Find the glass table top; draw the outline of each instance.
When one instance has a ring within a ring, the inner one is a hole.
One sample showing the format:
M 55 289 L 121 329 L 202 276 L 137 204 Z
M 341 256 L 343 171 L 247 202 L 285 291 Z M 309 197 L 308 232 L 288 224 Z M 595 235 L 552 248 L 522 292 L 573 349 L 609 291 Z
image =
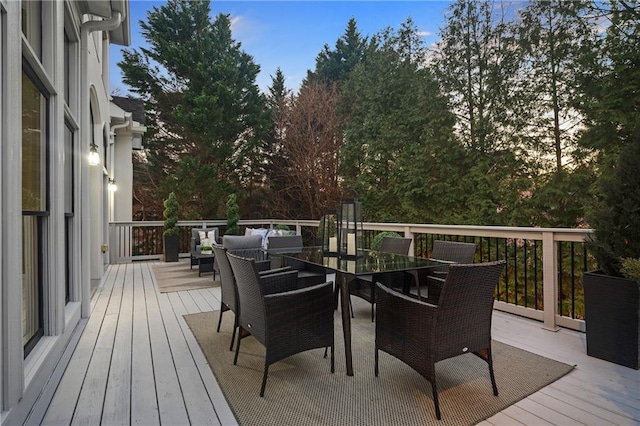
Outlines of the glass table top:
M 431 268 L 448 264 L 436 260 L 370 250 L 358 250 L 358 258 L 351 258 L 331 256 L 323 253 L 322 247 L 306 247 L 280 253 L 286 257 L 291 257 L 312 264 L 321 266 L 341 272 L 358 275 Z

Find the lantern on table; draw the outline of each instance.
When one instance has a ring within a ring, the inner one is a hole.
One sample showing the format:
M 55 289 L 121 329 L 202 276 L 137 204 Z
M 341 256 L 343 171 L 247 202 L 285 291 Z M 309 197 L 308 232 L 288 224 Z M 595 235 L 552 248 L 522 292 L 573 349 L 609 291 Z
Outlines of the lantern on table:
M 351 258 L 358 258 L 363 247 L 363 229 L 361 205 L 357 199 L 343 200 L 339 213 L 338 240 L 338 255 L 342 257 Z
M 322 218 L 320 222 L 319 231 L 321 235 L 322 247 L 323 254 L 333 256 L 337 255 L 338 249 L 338 227 L 339 223 L 338 218 L 338 214 L 336 210 L 328 210 Z

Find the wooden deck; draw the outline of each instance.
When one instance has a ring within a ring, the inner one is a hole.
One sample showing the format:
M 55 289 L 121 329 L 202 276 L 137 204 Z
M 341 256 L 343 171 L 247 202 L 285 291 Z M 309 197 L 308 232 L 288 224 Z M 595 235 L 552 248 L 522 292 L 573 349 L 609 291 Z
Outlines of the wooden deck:
M 217 310 L 220 305 L 220 289 L 195 290 L 175 293 L 159 293 L 150 263 L 130 263 L 110 266 L 92 300 L 92 313 L 90 318 L 81 322 L 52 377 L 34 406 L 26 424 L 58 425 L 62 424 L 233 425 L 236 421 L 198 345 L 182 317 L 183 314 Z M 480 424 L 485 425 L 607 425 L 640 425 L 640 372 L 586 356 L 584 334 L 562 329 L 556 333 L 542 330 L 541 323 L 495 311 L 493 327 L 494 339 L 564 362 L 576 365 L 575 371 Z

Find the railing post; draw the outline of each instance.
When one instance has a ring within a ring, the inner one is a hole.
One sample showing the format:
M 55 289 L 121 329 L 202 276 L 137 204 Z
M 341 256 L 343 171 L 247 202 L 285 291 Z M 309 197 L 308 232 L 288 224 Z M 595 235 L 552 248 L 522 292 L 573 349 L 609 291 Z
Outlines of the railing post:
M 544 305 L 543 320 L 544 322 L 543 329 L 551 331 L 558 331 L 559 327 L 556 324 L 556 319 L 558 300 L 558 273 L 557 248 L 553 232 L 543 232 L 542 236 L 543 250 L 543 299 Z
M 113 264 L 116 263 L 116 255 L 119 251 L 119 246 L 118 229 L 116 224 L 110 222 L 109 227 L 109 242 L 108 240 L 109 248 L 109 264 Z
M 405 226 L 404 229 L 404 237 L 406 238 L 410 238 L 411 240 L 411 245 L 410 243 L 409 252 L 411 256 L 415 255 L 414 246 L 414 235 L 411 231 L 409 226 Z

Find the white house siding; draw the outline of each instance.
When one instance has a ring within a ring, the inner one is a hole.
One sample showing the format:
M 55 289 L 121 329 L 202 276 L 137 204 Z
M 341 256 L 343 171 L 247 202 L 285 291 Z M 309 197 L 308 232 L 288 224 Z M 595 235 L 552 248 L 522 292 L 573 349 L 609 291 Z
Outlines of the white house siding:
M 107 259 L 100 246 L 108 241 L 107 226 L 109 209 L 106 183 L 113 170 L 105 167 L 103 146 L 109 146 L 111 126 L 108 65 L 111 34 L 121 42 L 128 42 L 128 1 L 93 0 L 89 1 L 34 1 L 0 0 L 0 303 L 0 424 L 21 424 L 49 378 L 81 317 L 89 315 L 90 279 L 102 278 Z M 25 359 L 23 341 L 23 321 L 32 320 L 23 310 L 23 297 L 30 297 L 23 289 L 23 248 L 35 245 L 22 243 L 28 236 L 23 234 L 23 121 L 23 70 L 28 68 L 27 79 L 37 86 L 43 100 L 41 132 L 34 138 L 45 141 L 48 151 L 41 176 L 47 176 L 47 185 L 43 187 L 48 199 L 47 207 L 37 220 L 40 225 L 38 246 L 43 249 L 34 270 L 40 271 L 42 309 L 40 315 L 42 337 L 33 339 L 35 343 Z M 108 20 L 113 11 L 122 11 L 124 19 L 116 30 L 109 27 L 110 32 L 97 29 L 83 38 L 82 23 L 91 20 Z M 89 166 L 87 160 L 92 134 L 103 161 L 99 167 Z M 28 21 L 38 37 L 23 34 L 21 14 L 26 7 L 34 18 Z M 90 127 L 89 102 L 94 114 L 94 126 Z M 31 13 L 33 5 L 41 7 L 41 15 Z M 73 150 L 64 149 L 71 139 L 74 143 Z M 73 205 L 66 202 L 73 194 Z

